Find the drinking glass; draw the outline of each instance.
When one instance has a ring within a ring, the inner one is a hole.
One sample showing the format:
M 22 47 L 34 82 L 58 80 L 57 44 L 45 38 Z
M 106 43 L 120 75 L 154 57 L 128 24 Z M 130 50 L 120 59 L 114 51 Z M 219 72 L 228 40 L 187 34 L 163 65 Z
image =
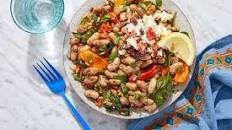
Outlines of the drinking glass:
M 11 0 L 11 8 L 10 8 L 13 19 L 17 26 L 23 30 L 30 33 L 44 33 L 49 31 L 53 29 L 61 20 L 63 16 L 64 10 L 64 1 L 62 0 Z

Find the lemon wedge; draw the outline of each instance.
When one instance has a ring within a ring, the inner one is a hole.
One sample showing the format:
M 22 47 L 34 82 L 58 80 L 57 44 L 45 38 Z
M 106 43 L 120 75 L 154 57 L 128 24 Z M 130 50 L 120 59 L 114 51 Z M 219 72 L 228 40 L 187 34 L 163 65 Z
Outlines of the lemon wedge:
M 174 32 L 169 34 L 168 34 L 161 38 L 162 39 L 158 42 L 158 46 L 165 48 L 174 53 L 188 65 L 191 66 L 193 64 L 196 54 L 196 46 L 193 44 L 188 36 L 182 33 L 178 32 Z

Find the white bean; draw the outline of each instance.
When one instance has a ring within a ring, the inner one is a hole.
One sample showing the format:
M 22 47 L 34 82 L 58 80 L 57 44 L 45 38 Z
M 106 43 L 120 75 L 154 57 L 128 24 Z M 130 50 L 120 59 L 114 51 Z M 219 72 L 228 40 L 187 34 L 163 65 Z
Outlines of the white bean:
M 127 83 L 126 84 L 127 88 L 132 91 L 135 91 L 137 89 L 137 85 L 135 83 L 129 82 Z
M 85 96 L 93 99 L 97 99 L 99 97 L 99 93 L 93 90 L 86 90 L 85 92 Z
M 145 110 L 149 112 L 154 112 L 156 110 L 157 106 L 154 102 L 152 105 L 148 105 L 144 107 Z
M 148 86 L 148 90 L 147 90 L 149 94 L 153 93 L 153 92 L 155 89 L 157 81 L 156 77 L 153 77 L 150 81 Z

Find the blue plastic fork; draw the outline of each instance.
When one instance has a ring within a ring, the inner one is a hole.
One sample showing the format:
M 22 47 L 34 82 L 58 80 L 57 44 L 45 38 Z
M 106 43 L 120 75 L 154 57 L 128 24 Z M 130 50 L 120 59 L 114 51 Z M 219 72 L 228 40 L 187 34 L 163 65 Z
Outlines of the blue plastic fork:
M 84 130 L 91 130 L 90 126 L 87 123 L 84 119 L 72 104 L 66 96 L 65 93 L 65 89 L 66 87 L 65 82 L 63 78 L 59 72 L 44 58 L 45 63 L 42 61 L 40 61 L 40 65 L 38 62 L 36 65 L 33 65 L 34 69 L 35 69 L 46 84 L 53 93 L 58 95 L 62 96 L 66 103 L 70 109 L 72 113 L 75 118 L 80 124 Z

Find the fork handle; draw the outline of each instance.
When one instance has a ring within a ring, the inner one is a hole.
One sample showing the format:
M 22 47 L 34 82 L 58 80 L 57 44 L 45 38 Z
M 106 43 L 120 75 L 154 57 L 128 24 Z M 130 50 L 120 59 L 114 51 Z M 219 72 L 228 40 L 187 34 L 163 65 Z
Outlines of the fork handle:
M 66 96 L 65 94 L 62 94 L 62 96 L 64 99 L 66 103 L 70 109 L 74 117 L 80 124 L 84 130 L 91 130 L 90 126 L 88 124 L 77 110 Z

